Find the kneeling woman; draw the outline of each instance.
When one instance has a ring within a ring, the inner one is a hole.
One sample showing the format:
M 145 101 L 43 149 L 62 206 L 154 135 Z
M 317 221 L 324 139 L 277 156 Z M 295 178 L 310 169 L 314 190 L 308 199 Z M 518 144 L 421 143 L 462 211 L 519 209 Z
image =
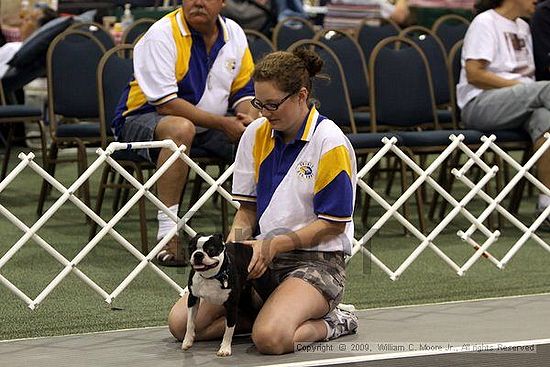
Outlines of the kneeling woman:
M 243 315 L 237 325 L 237 331 L 252 331 L 252 338 L 260 353 L 280 354 L 294 351 L 294 343 L 312 342 L 331 339 L 356 331 L 358 321 L 354 314 L 336 307 L 343 297 L 345 278 L 344 254 L 350 254 L 354 228 L 352 222 L 356 182 L 356 162 L 351 144 L 335 123 L 318 112 L 315 107 L 308 108 L 312 80 L 320 71 L 324 62 L 312 51 L 301 49 L 292 52 L 274 52 L 264 57 L 255 67 L 254 76 L 256 97 L 251 103 L 262 112 L 262 116 L 247 127 L 238 148 L 233 179 L 233 197 L 242 204 L 236 214 L 228 241 L 238 240 L 253 247 L 253 256 L 249 266 L 249 278 L 259 278 L 268 268 L 275 285 L 257 315 Z M 202 302 L 197 317 L 197 339 L 221 338 L 224 331 L 223 307 Z M 169 320 L 170 331 L 179 339 L 183 338 L 186 327 L 186 296 L 173 307 Z

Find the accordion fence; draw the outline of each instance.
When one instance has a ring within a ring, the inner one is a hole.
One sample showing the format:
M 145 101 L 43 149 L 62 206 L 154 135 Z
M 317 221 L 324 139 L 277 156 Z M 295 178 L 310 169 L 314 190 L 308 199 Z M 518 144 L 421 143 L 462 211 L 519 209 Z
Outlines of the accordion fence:
M 221 185 L 232 177 L 233 169 L 232 165 L 216 180 L 185 154 L 185 146 L 178 147 L 170 140 L 156 142 L 112 143 L 104 150 L 100 148 L 97 152 L 98 158 L 69 187 L 65 187 L 34 161 L 34 153 L 19 154 L 20 162 L 0 184 L 0 195 L 24 169 L 31 169 L 41 178 L 46 179 L 61 194 L 49 208 L 30 228 L 3 205 L 0 197 L 0 213 L 24 234 L 18 239 L 0 259 L 0 283 L 26 303 L 30 309 L 35 309 L 71 272 L 103 298 L 109 304 L 128 287 L 147 266 L 182 296 L 186 291 L 151 261 L 177 231 L 182 230 L 192 237 L 197 232 L 187 223 L 215 192 L 237 209 L 239 205 Z M 550 146 L 550 134 L 546 133 L 543 144 L 523 166 L 497 145 L 493 136 L 483 138 L 475 152 L 463 143 L 463 136 L 449 136 L 450 142 L 446 149 L 425 168 L 421 167 L 397 145 L 395 138 L 383 140 L 384 146 L 375 153 L 358 172 L 358 189 L 376 201 L 385 211 L 361 237 L 353 240 L 352 254 L 347 260 L 360 253 L 385 272 L 392 280 L 396 280 L 428 247 L 461 277 L 483 256 L 501 270 L 528 240 L 532 240 L 550 253 L 550 245 L 535 232 L 550 212 L 550 207 L 546 208 L 531 225 L 526 225 L 501 205 L 502 200 L 513 190 L 521 179 L 525 178 L 541 192 L 550 195 L 550 190 L 529 172 L 541 156 Z M 51 282 L 33 300 L 1 273 L 2 268 L 22 247 L 33 241 L 64 267 Z M 71 202 L 101 228 L 96 234 L 72 259 L 68 259 L 41 237 L 37 233 L 66 202 Z M 80 186 L 95 172 L 102 169 L 105 164 L 110 165 L 135 187 L 136 191 L 109 221 L 105 221 L 75 195 Z M 145 255 L 113 228 L 143 196 L 178 224 Z M 110 294 L 79 269 L 79 264 L 94 248 L 108 234 L 140 262 Z M 182 160 L 210 186 L 182 217 L 177 217 L 152 193 L 151 189 L 160 176 L 178 159 Z M 420 242 L 396 270 L 392 270 L 367 247 L 368 242 L 393 216 Z M 428 185 L 453 207 L 429 233 L 423 233 L 397 210 L 423 185 Z M 364 181 L 366 177 L 382 159 L 389 155 L 396 157 L 416 173 L 416 178 L 401 196 L 391 204 Z M 169 159 L 142 185 L 110 156 L 116 149 L 167 148 L 173 152 Z M 469 227 L 457 232 L 458 238 L 475 251 L 463 264 L 457 264 L 438 247 L 436 238 L 460 214 L 471 223 Z M 470 190 L 460 200 L 456 199 L 431 177 L 446 159 L 458 150 L 467 157 L 467 161 L 458 168 L 453 168 L 450 173 Z M 495 211 L 523 233 L 503 257 L 499 259 L 490 254 L 489 249 L 499 239 L 500 231 L 491 230 L 483 223 Z M 508 165 L 514 169 L 511 179 L 506 184 L 493 198 L 483 190 L 488 182 L 492 180 L 500 167 L 488 165 L 482 158 L 488 152 L 498 155 Z M 465 206 L 475 198 L 481 198 L 486 204 L 481 214 L 473 215 Z M 474 182 L 465 174 L 476 165 L 481 171 L 478 182 Z M 472 237 L 476 233 L 481 234 L 485 241 L 477 241 Z

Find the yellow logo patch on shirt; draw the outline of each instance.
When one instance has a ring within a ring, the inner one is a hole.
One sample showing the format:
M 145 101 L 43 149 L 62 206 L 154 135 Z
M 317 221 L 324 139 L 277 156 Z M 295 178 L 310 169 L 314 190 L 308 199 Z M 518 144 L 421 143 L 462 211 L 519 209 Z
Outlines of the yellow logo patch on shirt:
M 299 162 L 297 166 L 297 171 L 298 175 L 302 178 L 309 179 L 313 178 L 313 166 L 311 162 Z

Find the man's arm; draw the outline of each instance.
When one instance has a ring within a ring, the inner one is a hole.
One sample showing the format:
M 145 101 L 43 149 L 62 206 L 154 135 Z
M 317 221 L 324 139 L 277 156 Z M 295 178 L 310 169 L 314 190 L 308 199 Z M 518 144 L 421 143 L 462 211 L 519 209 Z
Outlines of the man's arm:
M 243 100 L 235 107 L 235 111 L 238 119 L 246 126 L 256 119 L 261 117 L 260 111 L 252 106 L 249 100 Z
M 196 125 L 207 128 L 221 130 L 228 136 L 231 141 L 235 141 L 239 139 L 243 132 L 245 127 L 244 123 L 235 117 L 223 116 L 213 114 L 200 109 L 181 98 L 176 98 L 156 107 L 159 114 L 164 115 L 180 116 L 190 120 Z
M 465 64 L 466 74 L 468 82 L 478 88 L 486 90 L 513 86 L 519 83 L 521 81 L 505 79 L 486 69 L 489 64 L 489 62 L 485 60 L 478 60 L 468 59 Z

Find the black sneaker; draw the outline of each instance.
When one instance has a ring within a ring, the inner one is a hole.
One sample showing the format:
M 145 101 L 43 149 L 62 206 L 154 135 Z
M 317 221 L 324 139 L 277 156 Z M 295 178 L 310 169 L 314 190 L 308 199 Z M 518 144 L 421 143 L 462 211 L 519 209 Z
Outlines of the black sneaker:
M 350 310 L 344 310 L 338 306 L 322 318 L 326 322 L 328 329 L 328 336 L 325 340 L 330 340 L 335 339 L 341 336 L 356 333 L 358 325 L 358 319 L 354 312 Z

